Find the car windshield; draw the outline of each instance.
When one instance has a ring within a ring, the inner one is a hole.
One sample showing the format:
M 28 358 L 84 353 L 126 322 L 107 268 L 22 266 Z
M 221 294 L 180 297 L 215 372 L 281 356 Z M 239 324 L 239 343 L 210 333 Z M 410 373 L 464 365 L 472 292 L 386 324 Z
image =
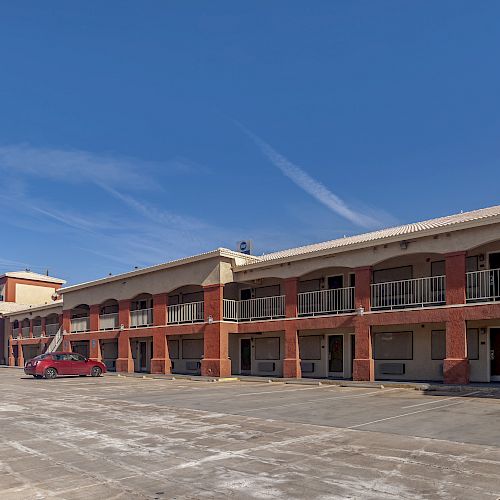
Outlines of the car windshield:
M 36 361 L 42 360 L 48 357 L 50 355 L 48 354 L 43 354 L 39 355 L 33 358 L 33 360 L 38 360 Z

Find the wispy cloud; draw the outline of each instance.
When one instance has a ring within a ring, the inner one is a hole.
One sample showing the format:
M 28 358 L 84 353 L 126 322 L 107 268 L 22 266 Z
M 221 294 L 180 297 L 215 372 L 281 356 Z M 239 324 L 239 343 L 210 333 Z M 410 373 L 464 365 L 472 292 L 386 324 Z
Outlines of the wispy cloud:
M 0 169 L 10 174 L 25 175 L 70 183 L 90 183 L 100 185 L 108 185 L 120 188 L 147 189 L 158 188 L 158 183 L 153 180 L 155 173 L 178 175 L 209 172 L 208 168 L 184 157 L 177 157 L 161 162 L 153 162 L 131 157 L 109 154 L 98 154 L 76 149 L 44 148 L 35 147 L 28 144 L 0 145 Z
M 340 215 L 351 222 L 359 226 L 370 229 L 379 227 L 383 225 L 382 221 L 372 216 L 350 207 L 338 196 L 332 192 L 323 184 L 312 177 L 302 168 L 289 160 L 277 151 L 269 144 L 249 130 L 239 122 L 235 123 L 249 136 L 271 163 L 277 167 L 280 171 L 300 188 L 332 211 Z

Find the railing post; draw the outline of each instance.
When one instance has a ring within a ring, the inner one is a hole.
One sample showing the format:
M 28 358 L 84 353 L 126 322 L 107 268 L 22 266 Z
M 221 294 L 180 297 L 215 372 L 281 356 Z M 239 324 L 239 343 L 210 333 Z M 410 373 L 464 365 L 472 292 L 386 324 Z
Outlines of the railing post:
M 445 255 L 446 283 L 446 305 L 465 304 L 466 300 L 466 252 L 460 252 L 450 253 Z
M 355 357 L 353 365 L 353 379 L 359 381 L 374 381 L 374 363 L 372 349 L 371 328 L 366 318 L 362 314 L 361 310 L 354 321 L 355 325 Z M 364 267 L 355 269 L 355 308 L 363 308 L 365 312 L 371 309 L 371 277 L 372 271 L 370 267 Z
M 201 372 L 202 376 L 229 377 L 231 374 L 231 362 L 229 358 L 229 325 L 222 322 L 223 312 L 223 296 L 224 284 L 216 284 L 204 287 L 204 311 L 206 323 L 204 327 L 204 356 L 201 362 Z
M 89 327 L 90 331 L 98 331 L 99 329 L 99 321 L 100 305 L 96 304 L 94 305 L 90 305 L 89 320 Z

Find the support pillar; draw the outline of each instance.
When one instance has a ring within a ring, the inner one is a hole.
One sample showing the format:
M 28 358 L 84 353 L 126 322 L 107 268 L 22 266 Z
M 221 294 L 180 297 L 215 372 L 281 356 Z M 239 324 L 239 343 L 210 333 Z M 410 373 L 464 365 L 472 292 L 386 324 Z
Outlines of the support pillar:
M 98 337 L 97 339 L 97 335 L 92 335 L 90 336 L 89 345 L 89 359 L 101 362 L 102 360 L 101 347 L 100 342 Z
M 459 310 L 449 310 L 450 317 L 446 323 L 446 357 L 443 362 L 443 369 L 444 383 L 451 384 L 468 384 L 469 380 L 470 370 L 467 352 L 467 339 L 466 335 L 467 329 L 466 322 L 463 317 L 463 311 Z
M 123 332 L 121 332 L 118 338 L 118 357 L 116 360 L 116 372 L 134 373 L 134 361 L 132 356 L 130 340 L 129 335 Z
M 171 363 L 166 334 L 162 331 L 155 331 L 153 334 L 153 352 L 151 362 L 151 373 L 156 374 L 171 374 Z M 159 327 L 167 325 L 167 318 L 168 296 L 165 292 L 161 294 L 155 294 L 153 297 L 153 317 L 154 325 Z
M 46 328 L 46 317 L 42 317 L 41 320 L 41 336 L 43 337 L 47 337 Z
M 24 367 L 24 355 L 22 345 L 18 340 L 18 349 L 17 366 L 22 367 Z
M 120 301 L 119 302 L 119 322 L 120 328 L 121 328 L 123 324 L 123 329 L 128 329 L 130 326 L 130 311 L 131 301 L 129 300 L 122 300 Z
M 465 304 L 466 300 L 466 252 L 456 252 L 445 255 L 446 288 L 446 301 L 447 305 Z
M 92 305 L 90 305 L 89 322 L 89 328 L 91 332 L 94 332 L 99 330 L 99 323 L 100 305 L 96 304 Z
M 12 332 L 13 326 L 12 322 L 8 319 L 6 321 L 6 327 L 7 331 L 6 334 L 8 338 L 8 365 L 11 366 L 15 366 L 15 359 L 13 349 L 13 341 Z
M 298 278 L 293 277 L 284 280 L 285 310 L 285 315 L 287 319 L 285 323 L 284 346 L 285 348 L 283 364 L 283 378 L 302 378 L 300 356 L 298 340 L 298 332 L 295 319 L 298 314 L 297 304 L 298 300 Z
M 204 356 L 201 362 L 201 373 L 203 376 L 220 377 L 227 377 L 231 376 L 231 362 L 229 358 L 229 330 L 230 326 L 222 322 L 223 314 L 223 295 L 224 285 L 220 284 L 204 286 L 204 303 L 205 319 L 206 323 L 204 329 Z
M 62 319 L 62 324 L 63 334 L 64 332 L 68 334 L 71 332 L 71 310 L 63 310 Z
M 371 328 L 369 323 L 365 316 L 363 316 L 364 312 L 370 311 L 371 305 L 371 278 L 372 270 L 369 266 L 355 269 L 355 306 L 358 311 L 358 316 L 354 319 L 355 327 L 355 358 L 353 364 L 353 380 L 360 381 L 374 381 L 374 363 L 372 349 Z
M 449 318 L 446 324 L 446 357 L 443 363 L 443 370 L 444 382 L 450 384 L 467 384 L 469 381 L 469 364 L 467 352 L 467 342 L 466 333 L 467 329 L 466 322 L 463 315 L 463 311 L 459 309 L 449 309 Z M 466 252 L 456 252 L 445 255 L 446 283 L 446 301 L 447 305 L 455 305 L 465 304 L 466 300 Z

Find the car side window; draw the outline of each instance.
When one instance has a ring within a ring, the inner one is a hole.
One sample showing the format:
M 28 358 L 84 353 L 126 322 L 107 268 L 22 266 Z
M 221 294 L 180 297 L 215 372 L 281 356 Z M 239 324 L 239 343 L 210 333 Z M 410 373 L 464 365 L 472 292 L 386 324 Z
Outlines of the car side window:
M 61 361 L 63 359 L 63 355 L 59 354 L 53 354 L 52 357 L 53 360 L 56 361 Z
M 74 354 L 70 354 L 69 356 L 72 361 L 77 361 L 81 362 L 85 361 L 85 357 L 82 356 L 82 355 L 75 353 Z

